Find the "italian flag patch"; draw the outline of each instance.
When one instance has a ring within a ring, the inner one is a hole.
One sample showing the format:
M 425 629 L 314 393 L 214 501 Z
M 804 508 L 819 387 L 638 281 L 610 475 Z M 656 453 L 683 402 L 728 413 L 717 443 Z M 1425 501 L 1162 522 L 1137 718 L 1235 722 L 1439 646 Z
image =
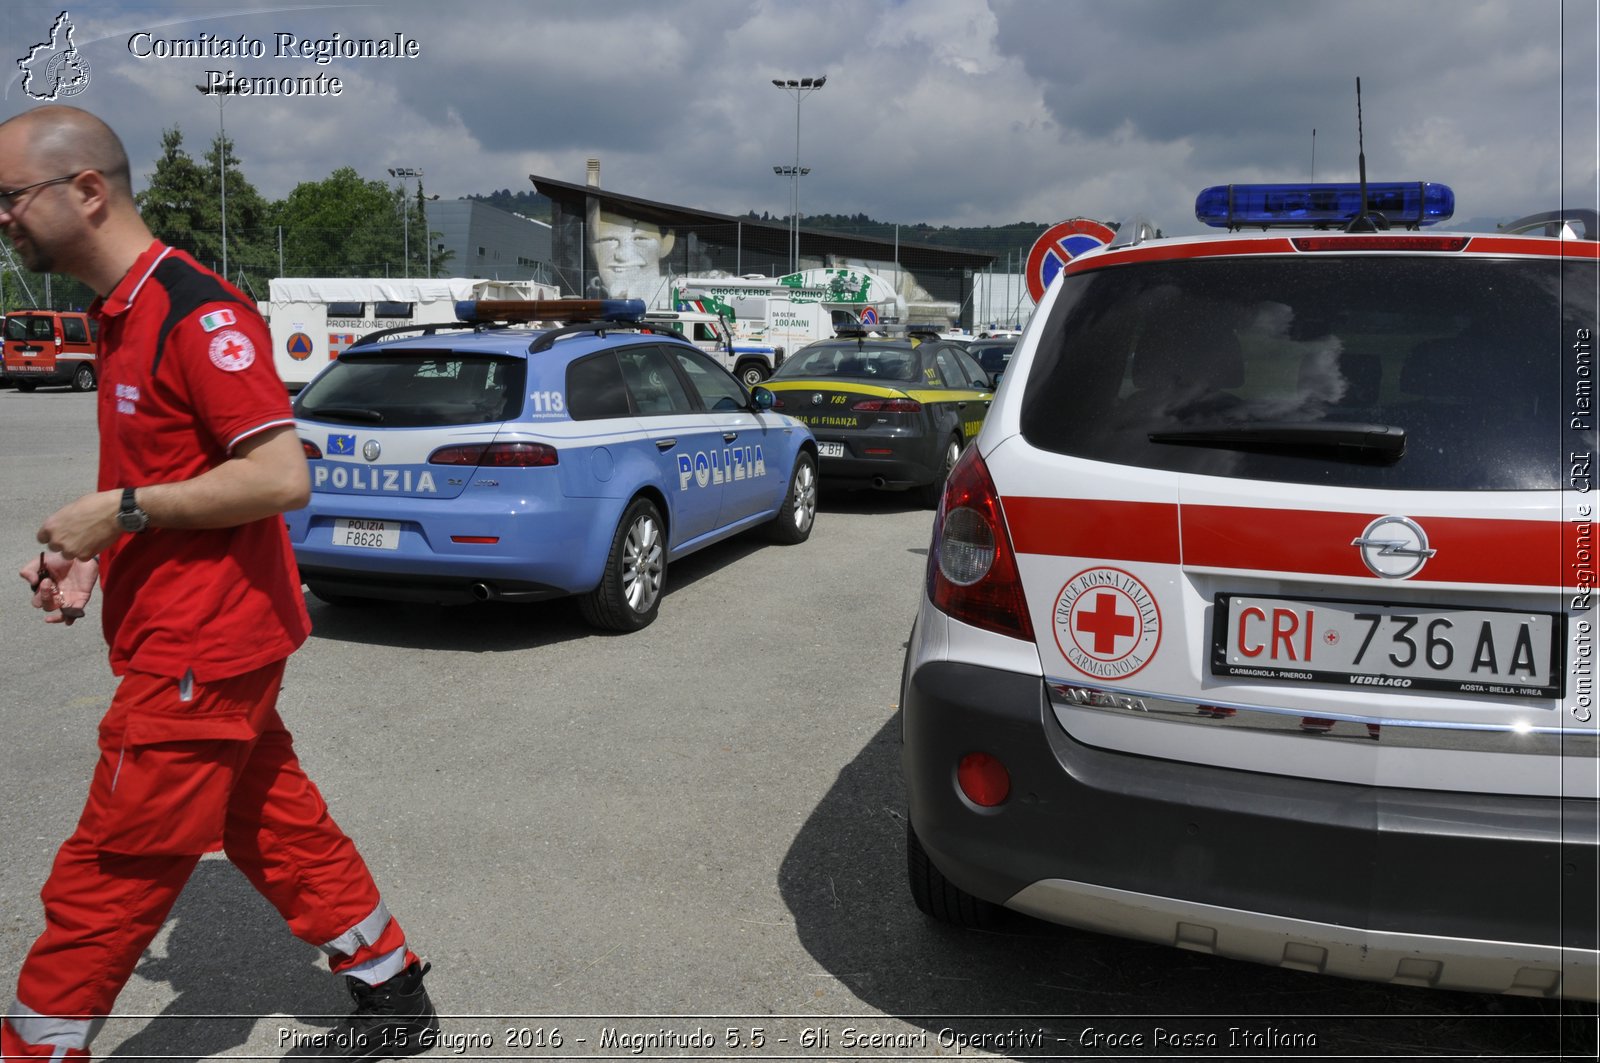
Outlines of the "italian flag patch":
M 236 315 L 231 309 L 220 309 L 200 317 L 199 323 L 203 330 L 208 333 L 223 327 L 235 324 L 237 320 Z

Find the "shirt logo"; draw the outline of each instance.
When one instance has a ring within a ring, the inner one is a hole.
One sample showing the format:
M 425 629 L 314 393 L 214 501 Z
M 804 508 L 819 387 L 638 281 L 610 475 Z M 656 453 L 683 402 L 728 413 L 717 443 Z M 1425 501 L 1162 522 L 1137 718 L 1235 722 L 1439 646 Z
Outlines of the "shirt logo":
M 327 438 L 328 450 L 329 455 L 355 455 L 355 435 L 330 434 Z
M 230 309 L 219 309 L 200 318 L 199 323 L 203 330 L 208 333 L 213 332 L 220 328 L 237 324 L 237 315 Z
M 220 333 L 212 337 L 209 348 L 209 356 L 213 365 L 226 372 L 238 372 L 246 369 L 252 365 L 255 359 L 255 349 L 250 339 L 241 332 L 231 329 Z

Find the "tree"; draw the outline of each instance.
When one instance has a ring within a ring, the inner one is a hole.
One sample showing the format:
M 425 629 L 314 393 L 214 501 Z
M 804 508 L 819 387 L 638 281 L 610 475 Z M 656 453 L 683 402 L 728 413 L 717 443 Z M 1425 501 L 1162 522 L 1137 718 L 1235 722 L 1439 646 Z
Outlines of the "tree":
M 363 180 L 354 168 L 342 167 L 320 182 L 301 182 L 281 204 L 281 222 L 283 227 L 284 273 L 291 276 L 401 276 L 405 271 L 401 210 L 404 204 L 404 191 L 377 181 Z
M 223 264 L 222 183 L 218 162 L 226 154 L 227 253 L 229 280 L 251 291 L 265 292 L 267 282 L 276 272 L 271 207 L 243 174 L 231 138 L 215 137 L 202 165 L 194 160 L 183 148 L 180 128 L 163 130 L 161 154 L 145 188 L 134 199 L 147 225 L 161 241 L 192 254 L 200 262 L 220 272 Z

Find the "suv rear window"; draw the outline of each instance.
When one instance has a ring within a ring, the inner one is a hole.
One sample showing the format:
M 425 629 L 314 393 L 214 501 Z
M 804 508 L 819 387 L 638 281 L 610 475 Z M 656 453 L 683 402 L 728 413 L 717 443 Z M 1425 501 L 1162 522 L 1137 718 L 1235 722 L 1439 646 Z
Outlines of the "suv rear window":
M 1038 448 L 1093 460 L 1205 475 L 1356 487 L 1440 490 L 1547 490 L 1561 485 L 1562 340 L 1584 325 L 1580 303 L 1596 289 L 1596 264 L 1462 257 L 1301 255 L 1180 261 L 1125 266 L 1068 277 L 1041 340 L 1020 411 L 1023 436 Z M 1381 425 L 1405 431 L 1405 449 L 1398 455 L 1316 441 L 1311 432 L 1337 425 Z
M 319 421 L 392 427 L 426 427 L 496 423 L 516 417 L 523 407 L 527 363 L 519 358 L 420 349 L 374 355 L 345 355 L 301 391 L 294 404 L 296 416 Z

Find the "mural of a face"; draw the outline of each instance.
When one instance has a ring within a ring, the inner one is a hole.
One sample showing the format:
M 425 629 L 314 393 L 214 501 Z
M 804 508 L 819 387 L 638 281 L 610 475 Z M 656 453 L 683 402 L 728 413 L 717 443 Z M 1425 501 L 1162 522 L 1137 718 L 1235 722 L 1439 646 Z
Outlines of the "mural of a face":
M 592 227 L 591 248 L 600 280 L 609 298 L 639 298 L 651 304 L 666 291 L 660 261 L 671 252 L 675 242 L 674 233 L 649 222 L 635 220 L 600 210 Z

